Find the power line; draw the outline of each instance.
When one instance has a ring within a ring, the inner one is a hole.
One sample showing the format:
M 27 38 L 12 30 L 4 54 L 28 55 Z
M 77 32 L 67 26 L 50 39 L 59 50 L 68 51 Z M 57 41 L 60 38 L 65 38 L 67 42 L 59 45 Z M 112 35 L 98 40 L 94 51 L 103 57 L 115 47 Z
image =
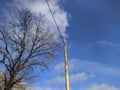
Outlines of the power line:
M 64 45 L 65 42 L 60 30 L 59 26 L 58 25 L 54 15 L 53 14 L 52 9 L 51 11 L 50 5 L 48 1 L 49 0 L 45 0 L 47 4 L 52 17 L 55 23 L 57 29 L 60 35 L 61 39 Z
M 66 90 L 70 90 L 69 81 L 68 68 L 68 62 L 67 49 L 66 44 L 62 35 L 59 27 L 56 20 L 54 15 L 53 14 L 49 4 L 48 0 L 46 0 L 48 7 L 54 21 L 58 31 L 61 37 L 61 39 L 63 43 L 64 47 L 64 56 L 65 70 L 65 76 L 66 86 Z

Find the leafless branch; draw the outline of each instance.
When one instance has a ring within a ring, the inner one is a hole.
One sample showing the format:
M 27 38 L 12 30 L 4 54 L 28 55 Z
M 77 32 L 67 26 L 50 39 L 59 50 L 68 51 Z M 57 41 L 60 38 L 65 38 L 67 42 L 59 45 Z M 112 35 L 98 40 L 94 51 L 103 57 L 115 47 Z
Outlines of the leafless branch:
M 34 78 L 36 76 L 33 72 L 33 74 L 30 72 L 35 70 L 35 67 L 42 67 L 46 68 L 48 67 L 47 64 L 46 59 L 49 59 L 55 56 L 56 52 L 57 51 L 58 51 L 60 44 L 55 38 L 55 33 L 53 33 L 48 29 L 49 30 L 44 30 L 41 25 L 42 25 L 41 17 L 42 18 L 44 17 L 40 16 L 39 18 L 34 16 L 33 16 L 30 10 L 27 9 L 20 11 L 18 15 L 19 15 L 18 20 L 20 21 L 15 23 L 19 26 L 15 26 L 11 29 L 13 30 L 8 31 L 7 26 L 7 21 L 4 22 L 6 22 L 5 25 L 3 23 L 3 27 L 0 27 L 0 44 L 1 42 L 0 49 L 0 65 L 5 68 L 4 73 L 3 71 L 4 80 L 3 78 L 4 84 L 4 90 L 11 90 L 12 87 L 16 85 L 20 85 L 18 84 L 22 82 L 20 81 L 27 81 Z

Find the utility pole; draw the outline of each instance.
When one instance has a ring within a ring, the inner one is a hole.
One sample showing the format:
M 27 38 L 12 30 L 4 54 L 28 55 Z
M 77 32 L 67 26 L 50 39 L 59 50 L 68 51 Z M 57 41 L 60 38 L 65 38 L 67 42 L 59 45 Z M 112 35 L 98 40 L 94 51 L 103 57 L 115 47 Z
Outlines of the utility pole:
M 68 62 L 67 49 L 66 43 L 64 43 L 64 56 L 65 68 L 65 80 L 66 86 L 66 90 L 70 90 L 69 81 L 68 66 Z
M 48 0 L 45 0 L 47 4 L 52 17 L 55 23 L 57 29 L 60 35 L 62 43 L 63 43 L 64 52 L 64 56 L 65 70 L 65 80 L 66 86 L 66 90 L 70 90 L 69 80 L 68 69 L 68 61 L 67 50 L 67 46 L 65 40 L 64 42 L 64 37 L 62 35 L 59 27 L 55 18 L 54 14 L 53 14 L 49 4 Z

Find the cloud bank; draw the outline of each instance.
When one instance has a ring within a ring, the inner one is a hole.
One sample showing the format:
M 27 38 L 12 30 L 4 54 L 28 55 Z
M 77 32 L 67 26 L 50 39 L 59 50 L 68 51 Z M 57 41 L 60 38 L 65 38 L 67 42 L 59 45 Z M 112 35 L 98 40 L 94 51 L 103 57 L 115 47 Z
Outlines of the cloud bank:
M 44 87 L 28 87 L 24 90 L 66 90 L 63 88 L 56 88 Z
M 120 90 L 120 88 L 106 84 L 93 84 L 87 87 L 85 87 L 81 89 L 78 88 L 77 90 Z M 44 87 L 29 87 L 25 90 L 65 90 L 65 88 L 58 88 Z M 73 90 L 72 88 L 71 90 Z
M 82 82 L 83 82 L 89 79 L 94 77 L 94 75 L 90 75 L 86 73 L 82 72 L 82 73 L 71 74 L 69 77 L 71 85 L 72 84 Z M 48 81 L 45 83 L 52 85 L 65 85 L 65 77 L 60 76 L 56 76 L 56 77 L 50 80 L 46 80 Z
M 99 84 L 101 85 L 95 84 L 92 85 L 85 89 L 83 90 L 120 90 L 120 88 L 119 88 L 105 84 Z
M 52 32 L 56 32 L 56 34 L 59 34 L 55 25 L 55 22 L 54 22 L 49 10 L 49 9 L 46 2 L 44 1 L 46 0 L 17 0 L 15 1 L 17 6 L 20 8 L 21 8 L 21 6 L 25 8 L 27 8 L 31 10 L 31 13 L 32 11 L 35 15 L 39 15 L 40 12 L 43 16 L 44 15 L 45 18 L 47 22 L 46 23 L 48 29 L 48 27 L 50 28 L 54 31 Z M 65 29 L 69 26 L 68 21 L 68 14 L 65 10 L 60 7 L 59 0 L 48 0 L 52 11 L 54 15 L 58 25 L 60 29 L 63 36 L 66 37 L 68 36 L 65 34 L 65 33 L 67 29 Z
M 80 71 L 83 71 L 87 73 L 93 74 L 97 75 L 96 74 L 104 75 L 108 75 L 109 74 L 111 76 L 119 76 L 120 75 L 120 71 L 118 69 L 103 65 L 97 62 L 93 62 L 86 60 L 80 60 L 82 59 L 78 60 L 76 59 L 73 59 L 69 60 L 69 64 L 68 62 L 69 66 L 69 72 L 72 73 Z M 54 71 L 55 72 L 59 73 L 57 74 L 64 73 L 64 62 L 62 62 L 60 63 L 56 65 L 55 64 Z

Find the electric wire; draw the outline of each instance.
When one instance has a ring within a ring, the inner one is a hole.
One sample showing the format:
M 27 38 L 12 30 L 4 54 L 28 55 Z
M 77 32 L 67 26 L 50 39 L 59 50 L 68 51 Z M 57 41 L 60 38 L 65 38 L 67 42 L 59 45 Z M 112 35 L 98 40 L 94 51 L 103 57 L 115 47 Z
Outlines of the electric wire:
M 65 42 L 60 30 L 59 26 L 58 25 L 54 15 L 52 11 L 49 3 L 48 0 L 45 0 L 49 9 L 49 10 L 54 21 L 57 29 L 60 35 L 61 39 L 63 43 L 64 45 L 65 43 Z
M 67 78 L 68 74 L 66 71 L 68 67 L 67 63 L 68 65 L 67 56 L 66 44 L 62 35 L 59 27 L 56 20 L 54 15 L 53 14 L 49 4 L 48 0 L 46 0 L 46 2 L 48 6 L 50 12 L 52 16 L 58 31 L 61 37 L 61 39 L 64 45 L 64 57 L 65 61 L 64 59 L 65 63 L 65 73 L 66 79 L 68 79 L 66 82 L 66 90 L 69 90 L 69 81 L 68 80 L 70 79 Z M 67 76 L 66 77 L 66 75 L 67 75 Z

